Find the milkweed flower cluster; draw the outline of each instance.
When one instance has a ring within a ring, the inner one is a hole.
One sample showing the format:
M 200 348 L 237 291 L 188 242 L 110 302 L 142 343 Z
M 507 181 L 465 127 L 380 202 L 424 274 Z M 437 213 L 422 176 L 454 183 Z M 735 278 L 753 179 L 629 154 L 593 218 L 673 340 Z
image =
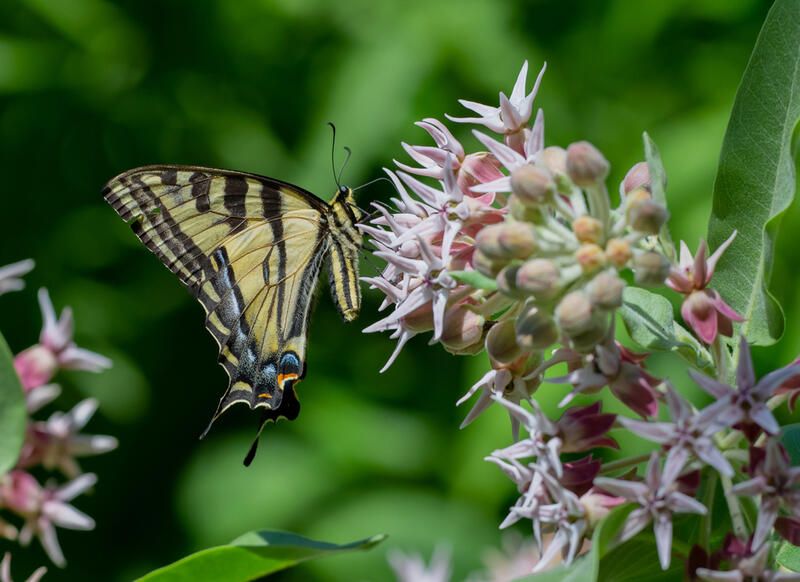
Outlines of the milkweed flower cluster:
M 616 505 L 634 505 L 616 540 L 621 543 L 652 527 L 661 567 L 668 568 L 675 553 L 672 543 L 673 515 L 686 514 L 707 520 L 712 509 L 694 498 L 702 479 L 715 474 L 723 485 L 733 529 L 751 553 L 748 558 L 724 559 L 726 580 L 750 575 L 771 538 L 779 534 L 793 543 L 800 543 L 800 483 L 779 440 L 781 430 L 771 410 L 789 394 L 793 404 L 800 387 L 800 366 L 791 364 L 756 381 L 748 344 L 741 338 L 734 386 L 725 367 L 730 356 L 722 338 L 735 338 L 734 324 L 744 320 L 712 285 L 717 262 L 735 241 L 736 231 L 712 254 L 703 240 L 693 256 L 684 242 L 676 250 L 668 233 L 664 171 L 650 141 L 646 147 L 646 160 L 631 167 L 619 185 L 618 203 L 614 204 L 607 185 L 610 164 L 597 148 L 584 140 L 563 147 L 546 144 L 544 112 L 533 107 L 545 68 L 528 91 L 528 63 L 524 64 L 509 96 L 501 92 L 497 106 L 461 101 L 475 116 L 447 117 L 451 122 L 472 125 L 473 151 L 442 121 L 428 117 L 417 124 L 433 139 L 430 145 L 401 145 L 411 160 L 386 171 L 397 192 L 390 205 L 376 203 L 373 218 L 361 227 L 386 265 L 380 275 L 363 279 L 384 294 L 384 317 L 363 331 L 388 332 L 398 342 L 384 369 L 394 362 L 405 344 L 416 335 L 431 332 L 430 343 L 439 343 L 452 354 L 470 355 L 485 351 L 492 366 L 457 403 L 473 402 L 462 429 L 492 405 L 502 407 L 510 417 L 515 442 L 486 456 L 516 485 L 519 497 L 500 527 L 528 520 L 541 555 L 534 570 L 546 569 L 559 557 L 568 564 L 586 550 L 593 530 Z M 665 379 L 654 376 L 646 367 L 647 356 L 619 343 L 615 327 L 625 304 L 630 280 L 634 286 L 671 290 L 683 296 L 680 312 L 687 329 L 675 324 L 710 361 L 690 377 L 716 400 L 698 411 Z M 599 447 L 616 448 L 618 443 L 606 433 L 613 428 L 624 429 L 654 444 L 654 453 L 604 465 L 598 456 Z M 537 403 L 535 392 L 546 382 L 548 391 L 564 386 L 559 420 L 548 419 Z M 574 398 L 606 390 L 630 410 L 629 416 L 603 413 L 600 402 L 579 406 Z M 739 495 L 757 496 L 760 511 L 758 524 L 750 532 L 736 501 Z M 698 566 L 690 575 L 720 580 L 710 569 Z M 669 421 L 659 421 L 659 410 L 669 413 Z M 552 374 L 555 366 L 566 367 L 566 374 Z
M 112 365 L 108 358 L 77 346 L 73 339 L 74 322 L 71 310 L 66 307 L 58 317 L 47 291 L 41 288 L 38 295 L 43 321 L 39 342 L 16 355 L 13 362 L 23 390 L 28 417 L 24 442 L 15 466 L 4 475 L 0 475 L 0 510 L 22 520 L 20 528 L 4 516 L 0 516 L 0 537 L 17 541 L 25 547 L 36 537 L 51 560 L 60 567 L 66 564 L 56 533 L 56 527 L 77 530 L 92 530 L 96 524 L 93 519 L 72 505 L 74 499 L 94 487 L 98 479 L 94 473 L 84 473 L 78 462 L 78 458 L 109 452 L 117 447 L 117 439 L 104 435 L 88 435 L 81 432 L 97 410 L 98 402 L 91 398 L 79 402 L 68 412 L 54 411 L 44 420 L 33 416 L 60 396 L 62 388 L 53 381 L 59 370 L 68 369 L 101 372 Z M 24 284 L 19 277 L 33 268 L 33 261 L 23 261 L 0 269 L 0 290 L 20 290 Z M 55 472 L 67 479 L 60 484 L 52 478 L 42 485 L 37 475 Z M 10 554 L 6 554 L 1 567 L 3 581 L 10 580 Z M 28 580 L 37 581 L 46 569 L 40 568 Z

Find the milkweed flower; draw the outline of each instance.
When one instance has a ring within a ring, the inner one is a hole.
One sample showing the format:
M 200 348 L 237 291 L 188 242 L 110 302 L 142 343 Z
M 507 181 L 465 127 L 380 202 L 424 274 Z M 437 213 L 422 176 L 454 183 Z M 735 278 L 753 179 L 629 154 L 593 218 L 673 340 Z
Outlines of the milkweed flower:
M 671 561 L 672 529 L 672 517 L 674 513 L 693 513 L 703 515 L 707 514 L 707 508 L 701 503 L 678 490 L 674 481 L 668 481 L 663 478 L 657 454 L 653 454 L 649 461 L 644 482 L 603 477 L 595 478 L 596 486 L 610 493 L 637 503 L 640 507 L 636 509 L 627 517 L 620 536 L 620 541 L 626 541 L 644 529 L 649 523 L 653 522 L 657 548 L 662 569 L 667 570 Z
M 71 309 L 67 306 L 58 318 L 47 289 L 40 289 L 38 295 L 39 302 L 44 322 L 38 343 L 17 355 L 14 360 L 15 368 L 25 389 L 29 390 L 47 383 L 55 374 L 58 369 L 71 369 L 97 372 L 111 367 L 111 361 L 106 357 L 77 346 L 73 340 L 74 321 Z
M 0 295 L 8 292 L 22 290 L 25 285 L 22 277 L 28 273 L 34 268 L 35 264 L 32 259 L 26 259 L 5 266 L 0 268 Z
M 451 557 L 449 551 L 439 548 L 433 554 L 430 564 L 426 564 L 423 558 L 419 555 L 407 554 L 400 551 L 394 551 L 389 554 L 388 559 L 396 577 L 397 582 L 449 582 L 451 578 Z
M 42 487 L 33 476 L 26 472 L 15 470 L 4 477 L 0 486 L 0 494 L 5 507 L 26 520 L 19 534 L 19 541 L 23 546 L 28 545 L 34 536 L 38 538 L 46 553 L 55 564 L 63 567 L 66 562 L 56 534 L 56 526 L 68 529 L 81 530 L 92 530 L 95 525 L 94 520 L 67 503 L 94 486 L 97 480 L 95 474 L 87 473 L 60 487 Z
M 696 254 L 693 257 L 683 240 L 680 245 L 680 260 L 678 265 L 673 267 L 667 280 L 667 285 L 685 296 L 681 309 L 681 314 L 684 320 L 705 343 L 710 344 L 714 342 L 718 333 L 731 338 L 733 331 L 732 323 L 744 321 L 742 317 L 725 302 L 717 291 L 708 287 L 713 276 L 717 263 L 725 251 L 733 242 L 737 234 L 735 230 L 731 235 L 708 259 L 706 241 L 701 241 Z

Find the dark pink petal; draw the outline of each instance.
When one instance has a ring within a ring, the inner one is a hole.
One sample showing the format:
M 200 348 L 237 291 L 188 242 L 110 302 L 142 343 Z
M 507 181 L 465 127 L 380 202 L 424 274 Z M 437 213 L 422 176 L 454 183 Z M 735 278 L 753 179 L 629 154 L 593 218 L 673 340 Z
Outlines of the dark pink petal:
M 707 267 L 706 263 L 707 245 L 706 240 L 701 240 L 700 244 L 694 258 L 693 271 L 693 281 L 696 289 L 700 289 L 704 288 L 707 282 Z
M 725 302 L 716 290 L 710 289 L 706 291 L 709 292 L 713 300 L 715 309 L 722 315 L 733 321 L 738 322 L 744 321 L 744 318 Z
M 644 417 L 655 416 L 658 411 L 658 405 L 655 393 L 642 376 L 640 368 L 623 362 L 619 376 L 611 382 L 609 386 L 613 394 L 634 411 Z
M 800 546 L 800 519 L 792 517 L 782 517 L 777 518 L 777 519 L 774 525 L 775 530 L 785 539 L 795 546 Z
M 714 308 L 713 301 L 706 294 L 701 291 L 694 292 L 685 299 L 681 307 L 681 314 L 684 320 L 694 331 L 697 336 L 707 344 L 711 344 L 716 338 L 718 331 L 718 311 Z

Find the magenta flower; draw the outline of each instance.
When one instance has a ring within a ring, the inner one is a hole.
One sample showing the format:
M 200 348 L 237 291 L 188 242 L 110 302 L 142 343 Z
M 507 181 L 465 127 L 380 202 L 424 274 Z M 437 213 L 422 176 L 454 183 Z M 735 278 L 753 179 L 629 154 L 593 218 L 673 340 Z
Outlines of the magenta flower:
M 94 486 L 97 480 L 95 474 L 85 474 L 58 488 L 47 487 L 43 489 L 32 475 L 23 471 L 16 470 L 6 475 L 0 487 L 0 492 L 5 507 L 24 518 L 25 522 L 19 534 L 19 541 L 24 546 L 28 545 L 34 536 L 38 538 L 49 557 L 57 565 L 63 567 L 66 563 L 58 541 L 55 526 L 76 530 L 92 530 L 96 524 L 92 518 L 81 512 L 67 502 Z
M 680 242 L 680 261 L 678 266 L 673 266 L 666 283 L 674 290 L 686 296 L 681 307 L 681 314 L 684 320 L 705 343 L 710 344 L 714 342 L 718 333 L 731 338 L 733 331 L 732 323 L 743 321 L 742 317 L 727 304 L 716 290 L 708 288 L 717 263 L 726 249 L 730 246 L 737 234 L 736 230 L 710 257 L 706 258 L 707 244 L 702 240 L 696 254 L 693 258 L 685 243 Z
M 39 343 L 25 350 L 16 356 L 14 362 L 15 368 L 26 391 L 47 383 L 54 375 L 58 369 L 72 369 L 98 372 L 111 366 L 111 360 L 101 355 L 78 347 L 73 340 L 74 323 L 71 309 L 68 307 L 63 310 L 60 317 L 56 317 L 55 310 L 46 289 L 40 289 L 38 295 L 39 302 L 44 322 L 40 337 Z
M 707 509 L 703 504 L 677 490 L 676 484 L 662 478 L 658 455 L 653 453 L 649 462 L 644 482 L 600 477 L 595 478 L 595 486 L 612 494 L 637 503 L 640 507 L 631 512 L 627 518 L 620 535 L 620 541 L 624 542 L 642 531 L 649 523 L 653 522 L 658 554 L 662 569 L 667 570 L 671 561 L 672 525 L 672 517 L 674 513 L 691 513 L 706 515 Z
M 0 564 L 0 582 L 13 582 L 11 575 L 11 553 L 6 552 Z M 39 582 L 47 571 L 47 567 L 38 567 L 26 580 L 26 582 Z
M 36 422 L 31 424 L 18 464 L 22 469 L 40 464 L 49 470 L 58 469 L 67 477 L 74 478 L 80 475 L 81 470 L 75 458 L 102 454 L 115 449 L 119 443 L 115 437 L 104 435 L 86 435 L 78 433 L 89 421 L 98 407 L 96 399 L 86 399 L 79 403 L 69 413 L 54 412 L 46 422 Z
M 0 295 L 8 292 L 22 290 L 25 285 L 21 277 L 28 273 L 33 269 L 35 265 L 34 260 L 27 259 L 10 264 L 0 268 Z
M 748 425 L 756 425 L 769 434 L 777 434 L 780 430 L 780 426 L 767 405 L 767 401 L 783 383 L 800 376 L 800 366 L 789 365 L 769 373 L 756 383 L 750 348 L 743 336 L 740 342 L 739 360 L 736 378 L 738 384 L 735 388 L 700 373 L 690 370 L 689 374 L 696 383 L 707 392 L 716 398 L 716 402 L 704 409 L 703 414 L 711 422 L 715 423 L 718 429 L 739 425 L 746 429 Z
M 756 527 L 753 537 L 753 547 L 759 547 L 767 538 L 775 523 L 781 507 L 786 508 L 791 516 L 800 515 L 800 467 L 792 467 L 789 462 L 788 455 L 782 445 L 776 439 L 770 439 L 767 444 L 764 462 L 760 464 L 756 470 L 756 476 L 746 481 L 736 484 L 733 488 L 733 493 L 737 495 L 750 496 L 760 495 L 760 505 Z

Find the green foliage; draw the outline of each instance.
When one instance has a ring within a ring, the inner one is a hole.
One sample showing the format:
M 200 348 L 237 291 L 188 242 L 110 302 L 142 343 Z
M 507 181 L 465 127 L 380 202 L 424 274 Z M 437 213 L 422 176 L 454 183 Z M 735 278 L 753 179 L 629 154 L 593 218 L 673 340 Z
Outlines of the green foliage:
M 488 277 L 477 271 L 453 271 L 449 273 L 455 280 L 469 285 L 474 288 L 488 290 L 492 291 L 497 289 L 497 283 L 495 279 Z
M 246 533 L 226 545 L 203 550 L 139 578 L 139 582 L 215 582 L 222 580 L 229 582 L 247 582 L 295 566 L 301 562 L 336 553 L 355 550 L 368 550 L 384 540 L 386 536 L 380 535 L 346 544 L 339 545 L 315 541 L 294 534 L 283 532 L 260 531 Z
M 12 355 L 4 338 L 0 334 L 0 474 L 4 473 L 13 467 L 18 459 L 24 438 L 27 418 L 24 394 L 18 377 L 14 368 Z
M 782 427 L 781 434 L 781 441 L 789 455 L 793 466 L 800 465 L 800 423 L 787 425 Z
M 780 545 L 776 555 L 776 560 L 779 565 L 794 572 L 800 572 L 800 547 L 792 545 L 791 543 L 785 542 Z
M 709 241 L 713 250 L 735 230 L 739 231 L 737 239 L 720 264 L 713 285 L 745 319 L 742 327 L 749 341 L 758 345 L 771 345 L 783 334 L 784 317 L 781 307 L 769 289 L 775 242 L 781 217 L 795 197 L 794 136 L 800 113 L 800 6 L 793 0 L 777 0 L 770 11 L 757 41 L 738 91 L 723 145 L 714 191 L 712 215 L 709 227 Z
M 631 338 L 643 348 L 656 351 L 674 351 L 694 366 L 700 368 L 712 367 L 712 361 L 709 352 L 694 336 L 674 319 L 673 306 L 667 299 L 662 296 L 640 288 L 629 287 L 624 290 L 622 307 L 619 312 Z

